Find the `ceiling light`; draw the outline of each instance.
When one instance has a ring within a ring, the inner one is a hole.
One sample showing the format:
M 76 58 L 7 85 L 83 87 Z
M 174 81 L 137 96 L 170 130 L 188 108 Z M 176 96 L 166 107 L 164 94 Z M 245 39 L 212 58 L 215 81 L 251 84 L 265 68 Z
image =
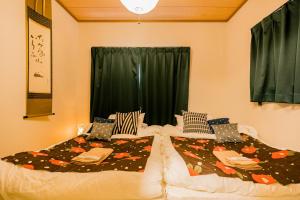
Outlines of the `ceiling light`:
M 131 12 L 140 15 L 145 14 L 149 12 L 155 8 L 159 0 L 120 0 L 123 5 Z

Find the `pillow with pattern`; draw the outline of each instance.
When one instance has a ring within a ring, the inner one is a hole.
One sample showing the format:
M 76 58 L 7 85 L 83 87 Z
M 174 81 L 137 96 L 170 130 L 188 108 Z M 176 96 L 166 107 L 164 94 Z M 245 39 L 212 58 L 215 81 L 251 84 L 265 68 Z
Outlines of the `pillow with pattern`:
M 218 118 L 217 119 L 213 119 L 206 121 L 208 122 L 212 135 L 214 132 L 214 131 L 212 127 L 212 125 L 228 124 L 229 124 L 229 118 Z
M 216 125 L 212 125 L 212 127 L 215 133 L 216 137 L 216 141 L 220 143 L 229 142 L 242 142 L 242 139 L 239 132 L 238 131 L 238 124 L 236 123 L 232 124 L 226 124 Z
M 190 112 L 182 111 L 183 115 L 183 133 L 202 133 L 207 134 L 211 133 L 210 128 L 207 122 L 207 115 L 206 113 L 202 113 Z
M 138 121 L 138 130 L 141 129 L 142 129 L 148 126 L 147 124 L 143 123 L 144 121 L 145 113 L 140 113 Z M 108 119 L 116 119 L 116 114 L 110 114 Z
M 115 123 L 102 123 L 94 122 L 93 125 L 90 135 L 87 138 L 87 140 L 91 140 L 95 139 L 107 141 L 111 141 L 111 138 L 114 126 L 115 126 Z
M 100 117 L 94 117 L 94 122 L 103 123 L 115 123 L 115 120 L 113 119 L 108 119 Z M 93 127 L 93 122 L 92 125 L 88 131 L 87 132 L 87 133 L 91 133 L 91 131 Z
M 137 135 L 138 123 L 139 117 L 141 113 L 141 111 L 133 111 L 135 112 L 121 113 L 117 112 L 116 115 L 116 128 L 114 128 L 113 135 L 118 134 L 128 134 Z

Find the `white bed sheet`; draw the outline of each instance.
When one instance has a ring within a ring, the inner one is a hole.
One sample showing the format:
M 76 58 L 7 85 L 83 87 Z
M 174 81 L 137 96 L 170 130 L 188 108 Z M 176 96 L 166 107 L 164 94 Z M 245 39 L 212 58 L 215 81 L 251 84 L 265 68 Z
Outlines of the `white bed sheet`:
M 251 197 L 277 197 L 290 196 L 294 199 L 300 199 L 300 184 L 291 184 L 287 186 L 283 186 L 279 184 L 266 185 L 260 184 L 256 184 L 252 182 L 248 181 L 243 181 L 238 178 L 232 178 L 220 177 L 215 174 L 195 176 L 190 176 L 188 170 L 184 161 L 182 158 L 173 147 L 169 136 L 172 135 L 172 136 L 177 135 L 183 136 L 183 134 L 178 133 L 178 129 L 173 126 L 168 125 L 161 129 L 162 136 L 165 132 L 166 133 L 163 137 L 163 143 L 162 147 L 164 162 L 164 177 L 167 185 L 192 190 L 205 192 L 212 193 L 226 193 L 236 195 L 246 196 Z M 207 138 L 211 138 L 204 135 L 200 137 Z
M 226 193 L 212 193 L 199 191 L 191 190 L 183 188 L 172 186 L 167 186 L 166 188 L 166 192 L 167 200 L 218 200 L 297 200 L 300 198 L 296 197 L 263 197 L 243 196 L 234 194 Z
M 81 200 L 85 199 L 89 200 L 100 199 L 106 200 L 115 199 L 129 200 L 142 199 L 163 199 L 162 174 L 162 158 L 160 148 L 160 136 L 156 133 L 154 140 L 150 157 L 148 159 L 144 173 L 136 172 L 114 171 L 107 171 L 92 173 L 69 173 L 51 172 L 25 169 L 6 162 L 0 161 L 0 199 L 7 200 L 61 200 L 59 199 L 65 200 L 69 199 L 76 200 Z M 150 129 L 146 131 L 147 135 L 151 135 Z

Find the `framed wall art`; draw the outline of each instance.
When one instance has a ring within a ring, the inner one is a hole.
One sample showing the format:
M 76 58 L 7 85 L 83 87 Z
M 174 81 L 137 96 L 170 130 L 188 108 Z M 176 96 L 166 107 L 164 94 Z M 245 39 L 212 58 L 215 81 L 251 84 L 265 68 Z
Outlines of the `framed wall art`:
M 26 20 L 27 54 L 27 92 L 26 115 L 24 118 L 36 117 L 41 116 L 53 115 L 52 108 L 52 31 L 51 0 L 26 0 L 26 11 L 27 15 Z

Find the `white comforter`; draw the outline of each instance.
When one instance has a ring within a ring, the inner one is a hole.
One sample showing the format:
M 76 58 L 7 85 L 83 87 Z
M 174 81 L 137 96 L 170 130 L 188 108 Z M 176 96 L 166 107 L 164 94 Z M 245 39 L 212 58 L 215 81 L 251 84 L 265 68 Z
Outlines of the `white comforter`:
M 70 200 L 68 199 L 79 200 L 88 199 L 86 200 L 101 199 L 105 200 L 114 199 L 130 200 L 139 199 L 161 199 L 163 193 L 162 184 L 162 161 L 160 149 L 160 136 L 155 134 L 152 150 L 145 169 L 144 173 L 136 172 L 112 171 L 107 171 L 92 173 L 69 173 L 51 172 L 25 169 L 6 162 L 0 161 L 0 199 L 8 200 L 36 200 L 40 199 L 45 200 Z M 148 127 L 141 136 L 151 135 L 157 128 Z
M 177 135 L 184 136 L 176 127 L 168 125 L 161 129 L 161 134 L 165 136 L 163 136 L 163 142 L 162 149 L 164 160 L 164 174 L 167 185 L 179 187 L 197 191 L 201 191 L 213 193 L 229 193 L 239 195 L 248 196 L 271 197 L 290 196 L 294 199 L 300 199 L 300 184 L 291 184 L 287 186 L 283 186 L 279 184 L 266 185 L 260 184 L 256 184 L 252 182 L 248 181 L 243 181 L 237 178 L 232 178 L 220 177 L 215 174 L 208 175 L 190 176 L 184 161 L 182 158 L 173 147 L 169 135 Z M 203 135 L 202 137 L 212 139 L 212 136 Z M 192 133 L 189 137 L 196 137 Z

